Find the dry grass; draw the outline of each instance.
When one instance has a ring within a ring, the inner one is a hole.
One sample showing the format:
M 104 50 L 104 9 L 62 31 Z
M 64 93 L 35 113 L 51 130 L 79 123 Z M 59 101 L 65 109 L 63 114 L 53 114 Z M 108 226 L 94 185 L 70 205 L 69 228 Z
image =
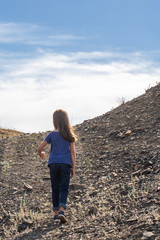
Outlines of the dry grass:
M 29 228 L 32 227 L 32 228 L 35 227 L 36 228 L 42 224 L 44 217 L 43 213 L 37 210 L 38 211 L 35 211 L 29 208 L 29 207 L 26 200 L 26 196 L 24 195 L 23 199 L 21 199 L 19 207 L 17 211 L 10 213 L 12 212 L 6 212 L 2 205 L 1 206 L 4 216 L 8 216 L 7 217 L 9 220 L 9 225 L 3 224 L 3 231 L 6 237 L 10 240 L 11 236 L 19 234 L 19 232 L 24 231 L 24 230 L 29 231 Z
M 0 128 L 0 138 L 10 137 L 13 136 L 18 136 L 24 133 L 15 130 L 7 129 Z

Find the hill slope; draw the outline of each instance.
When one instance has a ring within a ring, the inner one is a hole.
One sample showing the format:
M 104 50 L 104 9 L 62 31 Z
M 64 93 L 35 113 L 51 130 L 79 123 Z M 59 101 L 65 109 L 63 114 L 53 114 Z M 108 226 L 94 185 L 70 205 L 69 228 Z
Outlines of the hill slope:
M 154 239 L 158 240 L 160 235 L 160 205 L 159 200 L 160 184 L 160 161 L 159 157 L 160 143 L 160 84 L 150 89 L 143 95 L 103 115 L 90 120 L 85 121 L 81 124 L 74 127 L 79 139 L 76 144 L 77 154 L 77 162 L 76 175 L 70 184 L 70 191 L 67 214 L 69 222 L 63 225 L 53 225 L 53 219 L 49 175 L 47 165 L 47 160 L 40 160 L 37 155 L 37 147 L 48 133 L 30 134 L 26 134 L 9 138 L 0 139 L 0 203 L 1 201 L 0 209 L 1 213 L 0 218 L 0 236 L 4 239 L 68 239 L 110 239 L 121 240 Z
M 2 129 L 1 127 L 0 132 L 0 138 L 4 138 L 14 136 L 24 135 L 22 134 L 24 133 L 13 130 L 7 129 Z

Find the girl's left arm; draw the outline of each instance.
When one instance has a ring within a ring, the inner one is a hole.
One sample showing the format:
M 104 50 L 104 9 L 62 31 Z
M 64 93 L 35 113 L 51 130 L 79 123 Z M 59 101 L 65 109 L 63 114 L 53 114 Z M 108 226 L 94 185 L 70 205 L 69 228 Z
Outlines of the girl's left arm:
M 43 148 L 46 148 L 44 147 L 48 144 L 47 141 L 44 140 L 40 146 L 38 148 L 38 154 L 43 160 L 46 156 L 45 152 L 42 152 Z
M 75 173 L 75 168 L 76 160 L 76 156 L 75 143 L 73 142 L 70 143 L 70 147 L 72 162 L 71 177 L 71 178 L 74 177 Z

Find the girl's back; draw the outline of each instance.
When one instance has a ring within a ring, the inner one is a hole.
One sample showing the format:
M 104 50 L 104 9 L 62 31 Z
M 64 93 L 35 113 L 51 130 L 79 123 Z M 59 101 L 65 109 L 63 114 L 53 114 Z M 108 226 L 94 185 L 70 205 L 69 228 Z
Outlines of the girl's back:
M 70 150 L 70 143 L 62 137 L 58 131 L 53 131 L 55 132 L 50 132 L 46 138 L 45 137 L 45 141 L 49 144 L 51 144 L 51 146 L 49 158 L 48 165 L 52 164 L 53 163 L 63 163 L 68 164 L 72 166 L 72 162 Z

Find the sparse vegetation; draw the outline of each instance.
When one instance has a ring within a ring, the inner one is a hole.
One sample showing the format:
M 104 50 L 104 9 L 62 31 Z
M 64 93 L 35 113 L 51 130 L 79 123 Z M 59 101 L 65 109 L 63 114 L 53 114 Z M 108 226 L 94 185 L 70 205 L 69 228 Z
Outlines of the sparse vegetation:
M 117 102 L 121 105 L 125 104 L 126 102 L 126 98 L 122 97 L 121 98 L 117 98 Z

